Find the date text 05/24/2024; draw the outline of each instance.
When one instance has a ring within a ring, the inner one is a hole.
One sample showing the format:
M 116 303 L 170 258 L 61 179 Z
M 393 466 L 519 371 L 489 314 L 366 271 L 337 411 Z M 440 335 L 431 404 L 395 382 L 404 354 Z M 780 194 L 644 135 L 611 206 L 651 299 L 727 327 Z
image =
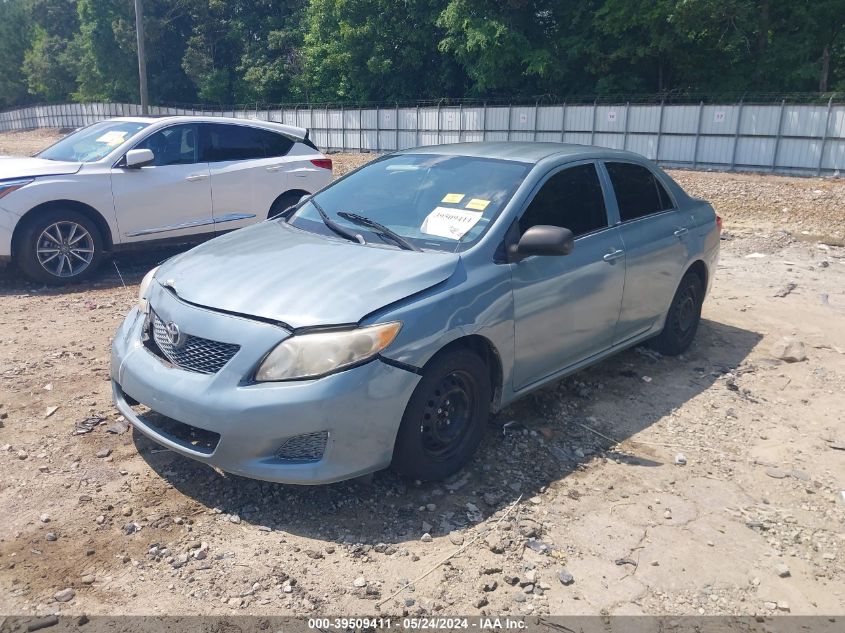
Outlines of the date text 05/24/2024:
M 527 628 L 524 620 L 516 618 L 482 617 L 471 618 L 463 617 L 408 617 L 400 619 L 394 619 L 386 617 L 365 617 L 347 618 L 309 618 L 308 623 L 309 629 L 328 630 L 381 629 L 414 630 L 519 630 Z

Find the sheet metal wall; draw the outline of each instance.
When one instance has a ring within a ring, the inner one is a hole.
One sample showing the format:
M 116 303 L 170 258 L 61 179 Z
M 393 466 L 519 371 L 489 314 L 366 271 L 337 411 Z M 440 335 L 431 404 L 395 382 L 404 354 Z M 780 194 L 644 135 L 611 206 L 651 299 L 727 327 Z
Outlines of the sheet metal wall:
M 783 103 L 772 105 L 732 104 L 719 105 L 601 104 L 518 106 L 442 106 L 353 108 L 301 107 L 270 110 L 209 111 L 151 106 L 151 115 L 198 114 L 270 120 L 308 128 L 315 143 L 325 151 L 367 151 L 378 152 L 442 143 L 480 141 L 543 141 L 591 144 L 637 152 L 668 167 L 839 176 L 845 167 L 845 104 L 808 105 Z M 75 128 L 109 117 L 139 115 L 140 107 L 133 104 L 92 103 L 39 106 L 0 113 L 0 132 L 48 127 Z

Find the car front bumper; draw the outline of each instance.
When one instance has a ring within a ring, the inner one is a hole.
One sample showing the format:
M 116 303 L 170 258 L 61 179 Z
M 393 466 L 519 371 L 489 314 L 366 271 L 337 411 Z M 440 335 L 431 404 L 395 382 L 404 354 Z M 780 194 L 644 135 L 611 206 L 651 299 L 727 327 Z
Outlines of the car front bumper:
M 158 443 L 181 454 L 238 475 L 275 482 L 303 484 L 323 484 L 350 478 L 387 467 L 391 461 L 395 437 L 406 405 L 421 376 L 377 360 L 316 380 L 256 384 L 245 381 L 266 353 L 289 333 L 276 326 L 190 306 L 172 297 L 156 305 L 154 297 L 164 298 L 160 291 L 150 299 L 159 316 L 163 312 L 198 336 L 226 333 L 237 338 L 242 348 L 217 374 L 207 375 L 175 368 L 147 348 L 141 339 L 145 316 L 133 308 L 116 335 L 112 346 L 111 373 L 115 405 L 137 430 Z M 325 432 L 329 436 L 321 459 L 296 464 L 276 456 L 278 449 L 291 438 Z M 185 425 L 220 435 L 213 448 L 201 448 L 161 429 L 154 421 L 158 417 L 140 413 L 128 401 L 133 399 L 160 415 Z

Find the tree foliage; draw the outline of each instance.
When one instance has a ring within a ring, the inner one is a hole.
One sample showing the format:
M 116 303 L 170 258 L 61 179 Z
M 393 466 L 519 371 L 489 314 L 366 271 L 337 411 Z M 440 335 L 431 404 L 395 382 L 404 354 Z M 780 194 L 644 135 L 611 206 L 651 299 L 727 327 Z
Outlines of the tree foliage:
M 145 0 L 146 51 L 151 101 L 160 103 L 201 102 L 224 104 L 261 102 L 390 101 L 447 97 L 526 98 L 552 95 L 673 92 L 678 93 L 781 92 L 845 90 L 845 0 L 518 0 Z M 37 101 L 94 100 L 138 101 L 134 6 L 132 0 L 0 0 L 0 58 L 5 62 L 0 81 L 0 107 Z

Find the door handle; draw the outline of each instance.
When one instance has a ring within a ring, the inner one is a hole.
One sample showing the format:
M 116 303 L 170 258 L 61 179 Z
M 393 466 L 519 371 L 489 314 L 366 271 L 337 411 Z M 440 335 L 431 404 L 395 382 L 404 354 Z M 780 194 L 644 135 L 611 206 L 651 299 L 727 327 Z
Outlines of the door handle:
M 206 174 L 191 174 L 185 178 L 186 181 L 191 182 L 199 181 L 207 179 L 209 176 Z
M 684 227 L 683 227 L 674 231 L 674 236 L 678 237 L 682 237 L 688 233 L 688 228 Z
M 624 250 L 615 250 L 609 253 L 608 253 L 603 256 L 603 260 L 606 262 L 612 262 L 620 258 L 624 255 Z
M 266 171 L 271 172 L 277 172 L 281 170 L 283 166 L 279 165 L 273 165 L 266 167 Z

